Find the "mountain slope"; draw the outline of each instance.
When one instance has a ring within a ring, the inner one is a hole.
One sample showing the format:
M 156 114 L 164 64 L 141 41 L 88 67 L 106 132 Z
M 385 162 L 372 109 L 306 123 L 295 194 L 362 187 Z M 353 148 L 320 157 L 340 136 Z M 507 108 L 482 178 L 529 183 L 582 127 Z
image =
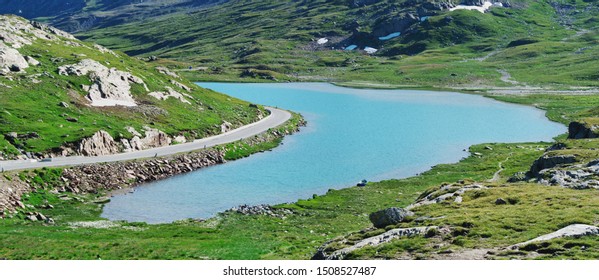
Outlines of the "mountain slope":
M 28 18 L 42 20 L 58 28 L 71 32 L 82 31 L 93 28 L 106 27 L 177 12 L 188 12 L 203 6 L 223 2 L 226 0 L 72 0 L 68 1 L 58 0 L 2 0 L 2 5 L 0 5 L 0 14 L 14 14 Z
M 120 53 L 116 53 L 98 45 L 82 42 L 59 30 L 14 16 L 0 16 L 0 158 L 29 157 L 44 157 L 50 154 L 59 155 L 83 154 L 92 155 L 130 150 L 136 150 L 182 142 L 211 135 L 258 120 L 265 113 L 261 110 L 245 102 L 224 95 L 200 88 L 167 69 L 155 67 Z
M 112 47 L 132 55 L 155 56 L 184 63 L 172 63 L 176 68 L 192 66 L 199 71 L 186 72 L 190 78 L 205 80 L 246 80 L 250 78 L 293 80 L 323 80 L 342 81 L 365 80 L 383 83 L 418 85 L 449 86 L 472 85 L 511 86 L 497 70 L 507 70 L 517 82 L 538 85 L 556 84 L 582 86 L 598 86 L 595 74 L 599 68 L 589 63 L 599 54 L 596 44 L 599 34 L 595 26 L 599 13 L 596 1 L 557 1 L 553 0 L 533 1 L 528 0 L 510 1 L 489 8 L 485 13 L 469 10 L 452 10 L 460 4 L 481 6 L 485 1 L 433 1 L 425 0 L 381 1 L 276 1 L 269 0 L 251 1 L 236 0 L 186 13 L 173 13 L 161 17 L 98 29 L 78 34 L 82 38 Z M 363 51 L 367 47 L 378 49 L 372 56 Z M 355 45 L 355 51 L 341 51 Z M 530 75 L 542 71 L 545 75 Z

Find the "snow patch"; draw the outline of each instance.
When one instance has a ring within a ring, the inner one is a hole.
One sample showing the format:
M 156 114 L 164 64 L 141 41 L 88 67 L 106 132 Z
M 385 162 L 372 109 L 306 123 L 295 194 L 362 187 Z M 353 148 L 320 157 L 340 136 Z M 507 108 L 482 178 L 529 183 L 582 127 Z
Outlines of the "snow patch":
M 326 38 L 321 38 L 317 40 L 317 44 L 321 45 L 326 44 L 329 40 Z
M 378 50 L 378 49 L 370 47 L 369 48 L 368 46 L 364 48 L 364 51 L 369 54 L 373 54 L 377 52 Z
M 491 7 L 496 5 L 488 1 L 485 1 L 482 6 L 460 5 L 457 6 L 449 9 L 450 11 L 461 10 L 476 10 L 482 13 L 484 13 Z

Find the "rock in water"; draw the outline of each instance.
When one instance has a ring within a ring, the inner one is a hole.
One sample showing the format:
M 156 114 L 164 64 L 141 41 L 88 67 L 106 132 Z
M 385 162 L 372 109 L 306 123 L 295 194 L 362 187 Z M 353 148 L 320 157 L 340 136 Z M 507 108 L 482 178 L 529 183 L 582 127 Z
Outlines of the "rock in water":
M 372 213 L 368 216 L 370 220 L 376 228 L 383 228 L 389 225 L 393 225 L 401 222 L 405 220 L 406 218 L 414 215 L 414 213 L 410 211 L 400 208 L 393 207 L 387 209 Z

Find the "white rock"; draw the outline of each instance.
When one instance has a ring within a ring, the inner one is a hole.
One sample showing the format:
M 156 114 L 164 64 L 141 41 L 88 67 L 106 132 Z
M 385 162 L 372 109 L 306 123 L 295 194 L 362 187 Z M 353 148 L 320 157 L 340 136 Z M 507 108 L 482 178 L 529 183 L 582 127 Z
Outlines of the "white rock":
M 174 138 L 174 140 L 175 142 L 180 143 L 186 143 L 187 141 L 185 137 L 186 136 L 180 135 Z
M 226 121 L 224 121 L 221 125 L 221 133 L 225 133 L 231 130 L 232 126 L 232 124 Z
M 30 56 L 26 56 L 24 57 L 28 64 L 33 66 L 37 66 L 41 63 L 34 58 Z
M 169 70 L 168 68 L 164 67 L 156 67 L 156 69 L 159 73 L 167 75 L 175 78 L 179 78 L 179 76 L 175 73 Z
M 21 70 L 28 68 L 29 65 L 23 56 L 17 50 L 10 47 L 1 42 L 0 43 L 0 69 L 10 70 L 12 67 L 16 67 Z
M 135 136 L 141 137 L 142 135 L 134 128 L 129 126 L 125 128 L 128 132 Z
M 92 137 L 82 140 L 80 144 L 78 149 L 79 153 L 85 156 L 94 156 L 107 155 L 114 154 L 119 152 L 119 147 L 110 134 L 105 131 L 101 130 L 96 132 Z
M 66 65 L 59 67 L 59 75 L 75 75 L 80 76 L 89 74 L 92 85 L 83 89 L 88 92 L 87 98 L 91 103 L 92 106 L 100 107 L 107 106 L 135 106 L 137 105 L 131 94 L 131 87 L 130 83 L 144 83 L 141 79 L 127 72 L 121 71 L 114 68 L 109 68 L 96 61 L 89 59 L 85 59 L 76 64 Z
M 574 224 L 569 226 L 568 226 L 561 229 L 552 233 L 541 236 L 531 240 L 514 245 L 512 248 L 517 248 L 530 243 L 551 240 L 557 238 L 569 237 L 573 237 L 594 236 L 599 235 L 599 228 L 594 226 L 582 224 Z
M 184 103 L 191 104 L 191 102 L 184 98 L 184 95 L 176 91 L 169 87 L 166 87 L 167 92 L 153 92 L 149 93 L 149 95 L 156 98 L 160 100 L 165 100 L 171 97 L 179 100 Z

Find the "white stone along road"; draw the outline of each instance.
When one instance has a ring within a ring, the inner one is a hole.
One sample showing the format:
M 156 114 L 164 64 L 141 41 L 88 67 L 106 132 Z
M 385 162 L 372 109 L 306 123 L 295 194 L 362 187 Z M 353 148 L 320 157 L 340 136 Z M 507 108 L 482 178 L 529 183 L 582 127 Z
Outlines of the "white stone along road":
M 267 107 L 265 108 L 272 113 L 260 121 L 235 129 L 225 133 L 197 140 L 187 143 L 155 148 L 139 151 L 109 155 L 89 157 L 78 156 L 53 158 L 50 162 L 42 162 L 35 160 L 0 161 L 0 169 L 5 171 L 14 170 L 31 169 L 47 167 L 70 166 L 76 165 L 109 162 L 123 161 L 169 155 L 193 151 L 205 148 L 232 142 L 259 134 L 283 124 L 292 117 L 290 112 L 274 108 Z

